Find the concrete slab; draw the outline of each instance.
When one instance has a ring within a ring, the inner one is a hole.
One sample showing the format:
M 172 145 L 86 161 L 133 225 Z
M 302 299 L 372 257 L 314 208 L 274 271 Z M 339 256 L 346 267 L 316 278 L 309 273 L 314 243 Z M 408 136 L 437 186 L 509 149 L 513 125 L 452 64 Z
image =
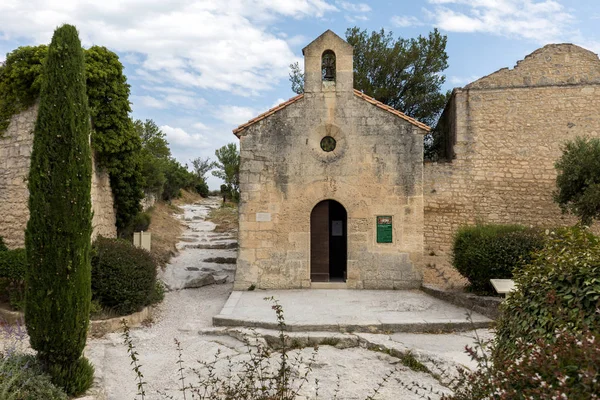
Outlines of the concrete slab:
M 471 323 L 467 319 L 468 310 L 442 301 L 417 290 L 397 291 L 371 290 L 315 289 L 310 290 L 234 291 L 219 315 L 213 317 L 213 325 L 218 326 L 238 326 L 271 329 L 277 329 L 277 323 L 275 314 L 266 298 L 275 297 L 283 307 L 287 331 L 302 331 L 381 332 L 422 332 L 435 333 L 460 331 L 490 327 L 493 321 L 485 316 L 475 313 L 471 314 Z

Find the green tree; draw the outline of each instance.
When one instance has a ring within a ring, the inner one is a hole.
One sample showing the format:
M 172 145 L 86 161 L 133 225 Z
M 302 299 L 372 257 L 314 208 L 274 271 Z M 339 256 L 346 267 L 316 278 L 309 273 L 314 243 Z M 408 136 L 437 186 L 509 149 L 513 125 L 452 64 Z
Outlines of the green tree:
M 164 168 L 164 164 L 169 158 L 171 154 L 165 134 L 160 129 L 153 120 L 147 119 L 146 121 L 136 120 L 134 124 L 135 131 L 140 139 L 142 148 L 140 155 L 141 169 L 144 182 L 143 187 L 145 191 L 155 193 L 159 198 L 162 194 L 166 178 Z
M 170 158 L 166 160 L 161 160 L 162 167 L 166 178 L 162 196 L 163 200 L 169 201 L 180 196 L 180 191 L 182 188 L 187 189 L 195 189 L 196 176 L 187 169 L 187 165 L 183 165 L 173 158 Z
M 206 175 L 209 171 L 215 167 L 215 163 L 211 161 L 209 157 L 203 158 L 199 157 L 191 161 L 197 181 L 195 187 L 197 193 L 204 197 L 208 197 L 209 191 L 208 185 L 206 179 Z
M 445 76 L 441 73 L 448 67 L 446 49 L 447 38 L 436 29 L 426 37 L 421 36 L 409 39 L 400 38 L 394 39 L 392 32 L 387 32 L 383 29 L 369 33 L 354 26 L 346 31 L 346 41 L 354 47 L 354 87 L 368 95 L 418 120 L 430 125 L 436 122 L 447 101 L 449 94 L 441 92 L 441 87 L 445 81 Z M 297 64 L 292 64 L 290 78 L 293 90 L 297 93 L 303 93 L 303 77 Z
M 17 49 L 8 54 L 4 65 L 0 65 L 0 137 L 7 128 L 13 115 L 24 110 L 33 105 L 38 98 L 42 80 L 42 76 L 43 64 L 47 54 L 47 46 L 41 45 L 39 46 L 25 46 Z
M 90 243 L 92 230 L 91 189 L 92 159 L 89 139 L 91 131 L 85 78 L 84 55 L 75 26 L 64 25 L 56 29 L 49 48 L 41 91 L 38 118 L 36 123 L 28 184 L 30 216 L 26 232 L 26 245 L 28 261 L 25 318 L 31 345 L 37 352 L 39 358 L 48 369 L 54 382 L 71 394 L 84 392 L 93 380 L 93 370 L 87 361 L 81 357 L 86 341 L 91 295 Z
M 554 164 L 558 174 L 556 180 L 557 189 L 554 193 L 554 199 L 558 204 L 563 212 L 569 212 L 580 218 L 582 224 L 591 225 L 594 219 L 600 218 L 600 138 L 577 138 L 573 141 L 569 141 L 565 144 L 561 158 Z
M 211 171 L 213 175 L 223 180 L 225 184 L 232 200 L 237 201 L 239 198 L 239 170 L 240 156 L 235 143 L 230 143 L 216 150 L 215 153 L 218 161 L 213 166 L 218 169 Z
M 167 158 L 171 156 L 171 152 L 169 148 L 169 143 L 167 142 L 165 133 L 160 129 L 152 119 L 146 119 L 145 121 L 137 120 L 134 123 L 134 127 L 140 139 L 143 150 L 156 158 Z
M 141 209 L 140 202 L 144 195 L 142 188 L 143 182 L 140 154 L 142 146 L 140 138 L 129 115 L 131 111 L 129 100 L 130 89 L 123 71 L 123 67 L 116 54 L 101 46 L 92 46 L 86 53 L 87 92 L 90 100 L 90 113 L 93 127 L 92 142 L 100 168 L 106 168 L 110 176 L 111 186 L 115 200 L 117 228 L 121 234 Z

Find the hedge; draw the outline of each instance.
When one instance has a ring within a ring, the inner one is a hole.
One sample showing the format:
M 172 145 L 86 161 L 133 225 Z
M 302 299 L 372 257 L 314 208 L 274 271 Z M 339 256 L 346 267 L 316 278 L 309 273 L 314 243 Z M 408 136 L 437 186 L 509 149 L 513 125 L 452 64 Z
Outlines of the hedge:
M 473 291 L 491 294 L 495 293 L 489 279 L 509 279 L 513 277 L 513 272 L 520 264 L 529 262 L 532 252 L 542 247 L 544 239 L 541 230 L 514 225 L 479 224 L 475 226 L 466 226 L 459 229 L 455 236 L 453 250 L 453 265 L 460 273 L 468 279 Z
M 156 263 L 148 251 L 135 247 L 130 243 L 124 240 L 99 237 L 94 244 L 92 259 L 92 286 L 93 298 L 99 301 L 102 306 L 111 309 L 120 315 L 124 315 L 139 311 L 143 307 L 152 303 L 156 294 Z

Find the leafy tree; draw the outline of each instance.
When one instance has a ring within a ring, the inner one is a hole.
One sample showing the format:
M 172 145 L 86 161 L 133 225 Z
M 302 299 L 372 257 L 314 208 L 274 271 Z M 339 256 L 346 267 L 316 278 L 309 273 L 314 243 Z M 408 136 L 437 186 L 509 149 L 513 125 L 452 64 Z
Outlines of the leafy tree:
M 155 158 L 167 158 L 171 156 L 171 152 L 169 148 L 169 143 L 167 142 L 165 133 L 160 129 L 152 119 L 146 119 L 145 121 L 137 120 L 134 123 L 134 127 L 141 141 L 142 149 Z
M 445 50 L 448 38 L 436 29 L 426 37 L 421 36 L 409 39 L 400 38 L 394 39 L 391 32 L 387 32 L 383 29 L 369 33 L 365 30 L 361 31 L 357 26 L 346 30 L 346 41 L 354 47 L 354 87 L 368 95 L 402 112 L 427 124 L 432 125 L 440 115 L 450 94 L 441 92 L 441 87 L 445 81 L 445 76 L 441 74 L 447 67 L 448 57 Z M 292 89 L 297 93 L 303 93 L 303 77 L 297 64 L 292 64 L 290 78 Z
M 163 167 L 164 162 L 168 160 L 171 154 L 168 144 L 165 138 L 166 136 L 155 123 L 152 119 L 148 119 L 144 122 L 138 119 L 134 123 L 134 128 L 141 142 L 142 148 L 140 155 L 142 174 L 144 181 L 143 187 L 145 191 L 156 193 L 157 197 L 161 197 L 166 179 Z
M 208 197 L 209 193 L 208 185 L 206 179 L 206 173 L 215 167 L 215 163 L 211 161 L 209 157 L 203 158 L 199 157 L 191 161 L 196 177 L 197 181 L 195 185 L 195 189 L 197 193 L 204 197 Z
M 304 81 L 305 77 L 304 74 L 300 68 L 298 61 L 294 63 L 290 64 L 290 68 L 289 79 L 291 83 L 291 87 L 293 92 L 300 94 L 304 92 Z
M 215 163 L 211 161 L 209 157 L 203 158 L 199 157 L 191 161 L 195 172 L 197 177 L 203 180 L 205 180 L 206 173 L 215 167 Z
M 554 194 L 554 199 L 559 205 L 563 212 L 569 212 L 580 218 L 582 224 L 589 225 L 596 219 L 600 218 L 600 138 L 577 138 L 573 141 L 567 142 L 563 150 L 563 155 L 555 164 L 558 174 L 556 180 L 557 189 Z
M 239 198 L 239 170 L 240 156 L 235 143 L 230 143 L 216 150 L 215 154 L 218 160 L 214 165 L 217 169 L 211 173 L 224 181 L 231 199 L 237 201 Z
M 8 54 L 4 65 L 0 65 L 0 136 L 7 128 L 13 115 L 22 111 L 33 105 L 38 98 L 42 80 L 42 76 L 43 64 L 47 54 L 47 46 L 41 45 L 39 46 L 27 46 L 21 47 Z
M 117 227 L 120 234 L 126 228 L 141 209 L 140 202 L 144 195 L 142 188 L 143 180 L 141 172 L 142 168 L 140 157 L 141 147 L 141 140 L 136 131 L 129 115 L 131 110 L 129 100 L 130 89 L 123 71 L 123 67 L 117 55 L 104 47 L 92 46 L 86 53 L 87 92 L 90 100 L 90 113 L 93 127 L 92 142 L 100 167 L 106 168 L 110 176 L 111 186 L 115 200 Z
M 80 358 L 86 342 L 91 296 L 90 247 L 92 229 L 91 190 L 92 159 L 89 139 L 91 131 L 85 78 L 84 55 L 75 26 L 64 25 L 56 29 L 49 47 L 41 90 L 39 112 L 35 128 L 31 166 L 28 183 L 30 216 L 26 232 L 26 245 L 28 261 L 25 318 L 31 345 L 37 352 L 39 358 L 48 369 L 53 381 L 71 394 L 76 394 L 86 390 L 93 378 L 93 370 L 87 360 Z
M 161 161 L 166 180 L 162 196 L 163 200 L 167 201 L 179 197 L 181 188 L 190 189 L 195 188 L 196 180 L 195 175 L 188 170 L 186 165 L 181 164 L 171 157 L 170 159 Z

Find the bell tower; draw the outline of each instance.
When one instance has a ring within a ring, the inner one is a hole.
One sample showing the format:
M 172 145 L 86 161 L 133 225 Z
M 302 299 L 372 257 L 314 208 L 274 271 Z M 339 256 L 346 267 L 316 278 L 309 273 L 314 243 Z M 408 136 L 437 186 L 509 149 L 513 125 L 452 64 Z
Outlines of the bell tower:
M 305 76 L 304 89 L 305 93 L 334 92 L 343 92 L 352 93 L 353 89 L 353 47 L 329 29 L 321 35 L 303 49 L 305 68 Z

